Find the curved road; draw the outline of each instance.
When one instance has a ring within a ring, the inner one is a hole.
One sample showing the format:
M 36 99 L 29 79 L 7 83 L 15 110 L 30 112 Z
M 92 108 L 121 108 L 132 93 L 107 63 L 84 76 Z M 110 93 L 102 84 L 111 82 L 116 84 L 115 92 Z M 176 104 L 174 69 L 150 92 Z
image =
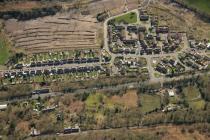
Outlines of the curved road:
M 111 60 L 110 62 L 113 67 L 114 67 L 114 61 L 116 57 L 122 56 L 126 58 L 131 57 L 135 58 L 136 57 L 142 57 L 146 59 L 147 61 L 147 67 L 149 72 L 150 78 L 150 82 L 158 82 L 162 83 L 168 78 L 163 77 L 159 78 L 155 77 L 154 73 L 156 72 L 152 66 L 152 58 L 157 57 L 161 58 L 163 57 L 172 56 L 176 58 L 178 58 L 178 53 L 186 51 L 189 45 L 186 34 L 183 34 L 183 42 L 184 46 L 180 51 L 173 53 L 169 53 L 165 54 L 165 53 L 149 55 L 131 54 L 115 54 L 111 52 L 110 53 L 108 42 L 108 21 L 118 16 L 125 14 L 124 12 L 123 14 L 122 14 L 108 18 L 104 23 L 104 48 L 111 56 Z M 143 4 L 143 7 L 147 7 L 150 3 L 153 0 L 144 0 Z M 132 11 L 137 13 L 138 16 L 138 10 L 136 9 L 137 10 L 132 10 Z M 130 10 L 129 12 L 131 12 Z

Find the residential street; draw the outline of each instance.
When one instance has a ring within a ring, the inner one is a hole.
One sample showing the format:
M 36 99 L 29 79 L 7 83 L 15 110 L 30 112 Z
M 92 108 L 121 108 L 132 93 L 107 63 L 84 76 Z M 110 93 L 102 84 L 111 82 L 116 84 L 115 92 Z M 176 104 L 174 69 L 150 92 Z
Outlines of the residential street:
M 189 49 L 189 44 L 187 39 L 187 35 L 185 34 L 183 38 L 183 49 L 182 47 L 180 51 L 177 51 L 173 53 L 162 53 L 158 54 L 144 55 L 140 55 L 139 53 L 133 54 L 115 54 L 110 51 L 108 43 L 108 36 L 107 32 L 108 28 L 107 24 L 109 20 L 113 19 L 117 16 L 115 16 L 107 19 L 106 20 L 104 23 L 104 49 L 111 55 L 111 59 L 110 63 L 113 67 L 114 70 L 114 61 L 116 57 L 121 57 L 123 56 L 125 58 L 136 58 L 141 57 L 146 59 L 147 61 L 147 67 L 149 72 L 150 78 L 150 82 L 158 82 L 162 83 L 163 81 L 167 81 L 167 79 L 168 78 L 164 77 L 159 78 L 155 77 L 155 71 L 153 67 L 152 66 L 152 58 L 157 58 L 172 57 L 177 58 L 175 59 L 179 62 L 181 61 L 178 58 L 178 54 L 184 52 Z M 133 12 L 136 12 L 138 16 L 138 10 L 133 10 Z M 185 67 L 188 71 L 190 69 L 185 66 Z M 147 7 L 150 1 L 148 1 L 148 3 L 146 5 Z M 204 53 L 206 52 L 201 52 Z M 130 10 L 129 12 L 131 12 Z M 119 14 L 118 16 L 120 16 Z
M 189 47 L 189 43 L 186 34 L 183 34 L 182 38 L 182 42 L 183 44 L 181 49 L 176 51 L 173 53 L 165 53 L 161 48 L 161 53 L 159 54 L 145 54 L 141 55 L 140 52 L 140 45 L 135 54 L 129 54 L 122 53 L 116 54 L 111 52 L 109 47 L 108 40 L 108 34 L 107 29 L 108 31 L 108 24 L 107 26 L 108 21 L 124 14 L 126 13 L 122 13 L 122 14 L 115 16 L 109 18 L 105 20 L 104 24 L 104 44 L 103 49 L 108 52 L 111 57 L 111 58 L 110 62 L 106 62 L 106 63 L 111 65 L 111 74 L 112 76 L 116 74 L 117 74 L 117 69 L 114 63 L 116 57 L 133 58 L 145 58 L 147 62 L 146 66 L 148 70 L 149 76 L 150 77 L 149 82 L 154 83 L 162 83 L 166 81 L 170 81 L 174 79 L 182 79 L 182 76 L 180 76 L 172 78 L 168 78 L 162 75 L 160 77 L 156 76 L 157 72 L 154 70 L 153 61 L 154 58 L 158 58 L 173 57 L 177 62 L 181 63 L 178 57 L 179 54 L 185 52 L 191 51 Z M 77 63 L 71 64 L 67 64 L 56 66 L 51 66 L 31 67 L 23 67 L 23 69 L 2 70 L 0 70 L 0 75 L 3 75 L 3 73 L 8 72 L 14 72 L 31 71 L 35 71 L 40 70 L 45 71 L 43 70 L 57 69 L 61 69 L 79 67 L 99 66 L 105 62 L 102 62 L 102 56 L 100 56 L 100 62 L 94 63 L 87 63 L 75 64 Z M 152 0 L 143 0 L 145 1 L 141 4 L 141 8 L 146 8 L 150 3 L 151 2 L 155 2 Z M 134 10 L 128 12 L 134 12 L 138 15 L 136 16 L 139 17 L 139 13 L 138 8 Z M 209 55 L 209 52 L 201 51 L 200 50 L 200 54 L 207 55 Z M 187 71 L 191 69 L 190 68 L 184 65 L 183 65 Z M 138 17 L 137 19 L 137 23 L 140 23 L 140 19 Z M 127 2 L 126 0 L 125 0 L 125 7 Z

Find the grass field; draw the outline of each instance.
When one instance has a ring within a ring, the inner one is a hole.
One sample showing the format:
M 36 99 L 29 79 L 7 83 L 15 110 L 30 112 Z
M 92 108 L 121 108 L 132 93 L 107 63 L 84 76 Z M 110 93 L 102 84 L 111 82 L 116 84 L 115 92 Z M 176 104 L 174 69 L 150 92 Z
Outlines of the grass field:
M 190 87 L 186 87 L 183 91 L 183 92 L 185 96 L 186 100 L 192 100 L 199 97 L 200 93 L 198 89 L 197 88 L 193 86 L 188 86 Z
M 129 23 L 127 24 L 132 23 L 136 23 L 137 21 L 137 14 L 135 12 L 132 12 L 125 14 L 116 18 L 115 19 L 115 23 L 119 24 L 120 23 L 124 22 L 125 23 Z
M 7 47 L 5 42 L 4 41 L 0 39 L 0 65 L 6 64 L 4 63 L 8 60 L 9 56 L 9 51 L 8 47 Z
M 116 107 L 125 108 L 129 108 L 129 109 L 137 107 L 138 95 L 137 95 L 135 90 L 129 90 L 122 96 L 117 96 L 107 97 L 106 95 L 99 93 L 92 94 L 88 96 L 87 100 L 85 102 L 87 110 L 88 109 L 98 109 L 99 113 L 101 111 L 99 110 L 103 108 L 114 109 Z
M 197 110 L 204 109 L 205 105 L 205 101 L 200 97 L 200 93 L 198 89 L 194 86 L 188 86 L 190 87 L 186 87 L 183 91 L 185 96 L 186 102 L 187 100 L 189 104 L 189 108 L 190 107 L 193 109 Z
M 104 99 L 106 97 L 102 94 L 98 93 L 94 94 L 92 94 L 88 96 L 87 101 L 86 99 L 85 103 L 88 108 L 97 107 L 99 106 Z
M 154 95 L 142 94 L 141 96 L 140 94 L 140 98 L 141 108 L 142 112 L 145 113 L 153 110 L 157 108 L 160 108 L 161 102 L 160 97 L 158 95 Z
M 202 12 L 204 12 L 210 14 L 210 0 L 183 0 L 185 3 L 186 4 L 193 8 L 195 8 Z
M 200 110 L 204 109 L 205 105 L 205 101 L 201 99 L 200 100 L 192 101 L 194 102 L 189 102 L 189 106 L 194 109 L 196 110 Z

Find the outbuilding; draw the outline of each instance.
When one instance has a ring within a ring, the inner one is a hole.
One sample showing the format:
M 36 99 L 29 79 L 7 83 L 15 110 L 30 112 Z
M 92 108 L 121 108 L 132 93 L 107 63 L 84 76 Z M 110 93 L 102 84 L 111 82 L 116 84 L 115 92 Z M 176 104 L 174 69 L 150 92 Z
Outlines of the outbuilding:
M 4 104 L 0 105 L 0 111 L 3 111 L 7 109 L 7 104 Z
M 175 95 L 175 94 L 174 90 L 168 90 L 168 93 L 169 97 L 174 97 Z

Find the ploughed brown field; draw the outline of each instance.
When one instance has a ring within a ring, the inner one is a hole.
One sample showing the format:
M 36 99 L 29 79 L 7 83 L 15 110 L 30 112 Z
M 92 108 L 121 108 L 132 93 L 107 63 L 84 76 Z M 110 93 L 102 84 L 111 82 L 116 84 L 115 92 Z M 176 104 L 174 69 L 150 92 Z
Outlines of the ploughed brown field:
M 89 3 L 89 1 L 82 1 L 79 6 L 78 6 L 81 12 L 88 11 L 89 15 L 82 15 L 77 11 L 67 11 L 54 15 L 27 21 L 17 21 L 11 19 L 5 22 L 5 29 L 9 36 L 14 47 L 20 50 L 24 50 L 28 53 L 36 53 L 54 51 L 62 51 L 74 49 L 83 49 L 98 48 L 102 45 L 103 31 L 103 24 L 97 22 L 96 18 L 95 18 L 97 14 L 105 11 L 109 11 L 110 15 L 115 15 L 123 12 L 125 5 L 125 0 L 108 0 L 111 2 L 104 1 L 100 1 Z M 3 8 L 2 6 L 2 11 L 17 10 L 27 10 L 43 6 L 40 2 L 28 2 L 24 3 L 16 2 L 17 3 L 10 3 L 16 5 L 11 8 L 7 5 Z M 127 5 L 129 9 L 133 9 L 138 7 L 138 0 L 128 1 Z M 65 2 L 58 4 L 63 6 L 64 9 L 71 9 L 73 5 L 78 5 L 70 2 Z
M 10 20 L 6 22 L 5 27 L 6 30 L 9 34 L 12 41 L 14 47 L 18 49 L 23 49 L 28 52 L 33 53 L 51 51 L 61 51 L 73 49 L 94 48 L 100 47 L 97 41 L 97 30 L 100 30 L 96 19 L 89 16 L 72 15 L 68 13 L 63 14 L 58 14 L 54 16 L 49 17 L 45 17 L 41 19 L 32 20 L 28 21 L 18 21 Z

